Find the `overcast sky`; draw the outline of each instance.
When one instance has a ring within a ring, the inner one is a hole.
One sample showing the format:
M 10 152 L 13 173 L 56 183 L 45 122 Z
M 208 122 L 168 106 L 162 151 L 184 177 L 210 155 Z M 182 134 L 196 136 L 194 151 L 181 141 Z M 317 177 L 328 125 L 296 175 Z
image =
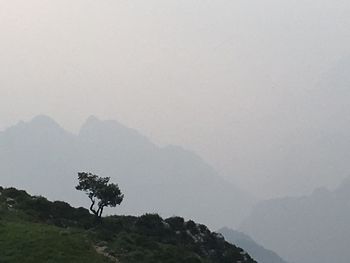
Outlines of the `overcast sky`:
M 334 185 L 347 175 L 347 167 L 338 168 L 336 162 L 329 163 L 325 172 L 320 175 L 324 156 L 313 159 L 313 151 L 300 161 L 300 154 L 307 152 L 304 142 L 315 138 L 320 140 L 329 134 L 346 133 L 348 128 L 349 112 L 347 105 L 350 93 L 343 89 L 332 89 L 329 83 L 337 83 L 338 71 L 349 70 L 350 40 L 350 2 L 341 0 L 211 0 L 150 0 L 144 1 L 98 0 L 0 0 L 0 130 L 22 120 L 28 120 L 38 114 L 50 115 L 67 129 L 76 132 L 90 114 L 101 118 L 115 119 L 126 125 L 137 129 L 159 144 L 179 144 L 198 153 L 232 181 L 261 197 L 304 194 L 321 185 Z M 337 160 L 336 150 L 328 154 Z

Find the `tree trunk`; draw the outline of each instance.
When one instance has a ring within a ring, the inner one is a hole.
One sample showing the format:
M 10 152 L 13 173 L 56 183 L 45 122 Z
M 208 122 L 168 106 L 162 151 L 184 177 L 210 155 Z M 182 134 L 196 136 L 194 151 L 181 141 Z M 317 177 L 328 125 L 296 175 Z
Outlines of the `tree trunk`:
M 90 207 L 90 211 L 96 216 L 98 216 L 98 210 L 97 212 L 94 208 L 95 202 L 95 200 L 91 198 L 90 199 L 92 203 Z
M 104 207 L 102 205 L 99 210 L 99 214 L 98 215 L 100 219 L 102 216 L 103 211 Z

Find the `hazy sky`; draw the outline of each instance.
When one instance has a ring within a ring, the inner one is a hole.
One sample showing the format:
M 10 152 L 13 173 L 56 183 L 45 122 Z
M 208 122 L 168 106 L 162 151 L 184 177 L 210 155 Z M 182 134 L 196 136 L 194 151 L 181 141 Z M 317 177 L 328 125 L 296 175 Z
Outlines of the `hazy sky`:
M 329 163 L 323 175 L 316 168 L 328 154 L 312 160 L 313 150 L 302 160 L 297 159 L 308 150 L 303 142 L 340 132 L 345 134 L 348 127 L 347 100 L 350 94 L 341 89 L 328 91 L 327 83 L 334 83 L 335 70 L 341 61 L 350 59 L 350 2 L 338 0 L 265 0 L 150 0 L 146 1 L 96 0 L 0 0 L 0 128 L 4 129 L 22 119 L 27 120 L 40 113 L 48 114 L 69 130 L 76 131 L 89 115 L 115 119 L 142 132 L 160 144 L 179 144 L 196 151 L 231 180 L 259 196 L 268 197 L 277 195 L 305 193 L 320 185 L 337 183 L 347 175 L 347 167 L 337 170 L 336 163 Z M 337 159 L 335 151 L 330 153 L 331 158 Z

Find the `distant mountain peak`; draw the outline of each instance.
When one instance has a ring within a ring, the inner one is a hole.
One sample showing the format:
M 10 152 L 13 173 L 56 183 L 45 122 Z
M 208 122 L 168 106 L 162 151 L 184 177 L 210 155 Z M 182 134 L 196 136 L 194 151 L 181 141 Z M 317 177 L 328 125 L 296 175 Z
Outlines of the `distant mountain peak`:
M 91 115 L 86 119 L 85 124 L 92 124 L 97 123 L 102 121 L 97 117 L 95 115 Z
M 95 141 L 97 140 L 101 142 L 104 141 L 109 144 L 113 141 L 117 141 L 120 143 L 132 145 L 141 143 L 142 144 L 153 145 L 153 143 L 147 138 L 134 129 L 128 127 L 115 120 L 101 120 L 94 116 L 90 116 L 81 127 L 79 132 L 79 136 L 90 141 Z
M 109 129 L 113 128 L 114 129 L 129 129 L 118 122 L 119 121 L 113 120 L 102 120 L 97 117 L 93 115 L 92 115 L 87 118 L 87 119 L 83 124 L 81 127 L 80 132 L 84 131 L 84 130 L 100 128 L 106 129 L 108 128 Z
M 29 123 L 30 125 L 40 127 L 54 127 L 61 128 L 61 126 L 54 120 L 50 117 L 46 115 L 37 115 L 39 116 L 35 116 Z
M 29 121 L 19 121 L 16 125 L 9 127 L 3 131 L 6 133 L 11 133 L 15 131 L 19 132 L 40 131 L 57 131 L 61 132 L 65 130 L 54 120 L 50 117 L 46 115 L 38 115 L 34 117 Z

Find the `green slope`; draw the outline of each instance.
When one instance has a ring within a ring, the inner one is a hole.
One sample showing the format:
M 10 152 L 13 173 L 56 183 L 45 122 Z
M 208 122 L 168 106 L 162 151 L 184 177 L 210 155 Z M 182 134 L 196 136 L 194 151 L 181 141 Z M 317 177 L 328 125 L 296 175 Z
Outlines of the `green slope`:
M 103 218 L 102 223 L 96 223 L 93 216 L 84 208 L 74 208 L 63 202 L 51 202 L 42 197 L 34 197 L 29 195 L 24 191 L 20 191 L 13 188 L 4 189 L 0 187 L 0 263 L 32 263 L 48 262 L 52 263 L 69 262 L 86 262 L 157 263 L 254 263 L 250 256 L 241 249 L 228 243 L 218 234 L 209 231 L 207 227 L 190 221 L 186 222 L 181 217 L 174 217 L 163 220 L 159 215 L 149 214 L 140 217 L 126 216 L 115 216 Z
M 81 263 L 85 262 L 98 263 L 107 262 L 105 257 L 98 254 L 91 245 L 90 241 L 83 232 L 77 231 L 69 231 L 53 226 L 35 223 L 17 222 L 2 222 L 0 226 L 0 263 L 21 262 L 35 263 L 40 262 L 52 262 L 59 263 L 72 262 Z

